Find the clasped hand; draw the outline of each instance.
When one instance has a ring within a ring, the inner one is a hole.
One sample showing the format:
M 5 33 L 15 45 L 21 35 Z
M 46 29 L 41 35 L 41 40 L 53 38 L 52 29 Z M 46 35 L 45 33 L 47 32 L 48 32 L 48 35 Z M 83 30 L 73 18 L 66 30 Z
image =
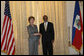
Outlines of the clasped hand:
M 40 35 L 39 36 L 42 34 L 38 33 L 34 33 L 35 37 L 36 36 Z

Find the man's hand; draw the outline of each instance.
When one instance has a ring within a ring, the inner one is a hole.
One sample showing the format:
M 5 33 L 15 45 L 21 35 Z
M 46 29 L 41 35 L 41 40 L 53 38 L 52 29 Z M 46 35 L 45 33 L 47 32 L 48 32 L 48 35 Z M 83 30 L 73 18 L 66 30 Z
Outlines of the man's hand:
M 54 40 L 52 40 L 52 43 L 54 43 Z

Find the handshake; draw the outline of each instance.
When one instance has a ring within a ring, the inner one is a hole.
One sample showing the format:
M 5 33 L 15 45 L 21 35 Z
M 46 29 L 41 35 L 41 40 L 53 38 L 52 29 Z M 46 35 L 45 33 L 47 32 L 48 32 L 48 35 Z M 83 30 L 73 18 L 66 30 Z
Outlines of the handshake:
M 37 36 L 41 36 L 41 33 L 34 33 L 33 35 Z

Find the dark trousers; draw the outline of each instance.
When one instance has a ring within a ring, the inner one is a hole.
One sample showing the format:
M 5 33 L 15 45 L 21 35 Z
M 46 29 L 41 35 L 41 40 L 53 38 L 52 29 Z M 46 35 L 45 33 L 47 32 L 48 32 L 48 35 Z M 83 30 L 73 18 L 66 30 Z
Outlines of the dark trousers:
M 48 41 L 44 40 L 46 41 L 42 41 L 43 53 L 43 55 L 53 55 L 53 46 L 51 41 Z

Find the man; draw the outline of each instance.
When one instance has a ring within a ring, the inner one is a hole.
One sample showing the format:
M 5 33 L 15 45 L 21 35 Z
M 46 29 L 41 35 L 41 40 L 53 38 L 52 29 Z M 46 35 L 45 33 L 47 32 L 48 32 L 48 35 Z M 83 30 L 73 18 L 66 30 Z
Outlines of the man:
M 40 26 L 40 32 L 42 35 L 42 41 L 43 53 L 45 55 L 49 55 L 47 54 L 52 55 L 53 55 L 53 48 L 54 36 L 54 31 L 53 24 L 50 22 L 48 22 L 48 18 L 45 14 L 43 17 L 44 23 L 41 23 Z

